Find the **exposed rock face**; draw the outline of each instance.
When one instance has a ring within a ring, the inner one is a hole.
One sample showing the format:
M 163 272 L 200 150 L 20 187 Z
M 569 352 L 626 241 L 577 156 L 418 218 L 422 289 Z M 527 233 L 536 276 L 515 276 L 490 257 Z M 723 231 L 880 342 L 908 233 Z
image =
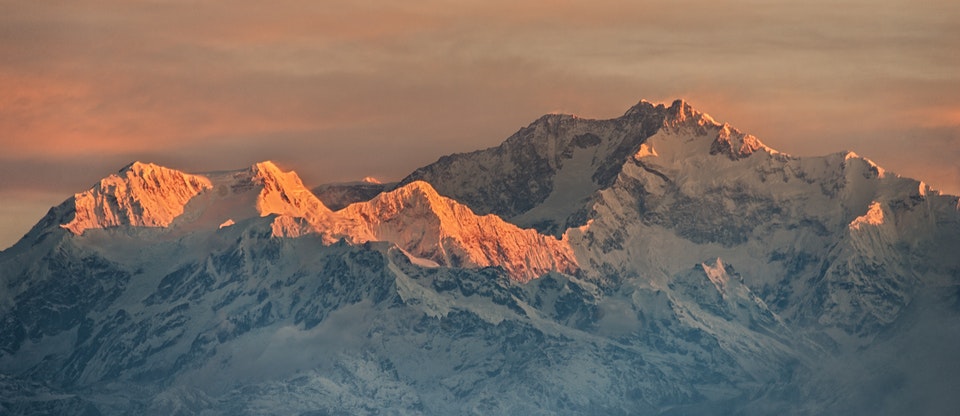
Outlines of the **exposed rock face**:
M 657 132 L 674 109 L 642 102 L 620 118 L 611 120 L 590 120 L 568 115 L 546 115 L 516 133 L 499 146 L 475 152 L 445 156 L 433 164 L 420 168 L 402 180 L 401 184 L 422 180 L 432 184 L 439 193 L 465 204 L 479 214 L 492 213 L 524 227 L 530 227 L 559 236 L 568 228 L 583 225 L 594 193 L 610 185 L 618 175 L 624 159 L 634 152 L 644 140 Z

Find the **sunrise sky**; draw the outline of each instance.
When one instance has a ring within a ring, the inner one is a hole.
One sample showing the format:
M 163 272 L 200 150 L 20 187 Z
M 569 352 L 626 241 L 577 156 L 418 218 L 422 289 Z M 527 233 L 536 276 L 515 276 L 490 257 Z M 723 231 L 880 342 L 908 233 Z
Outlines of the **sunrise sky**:
M 555 1 L 543 2 L 443 0 L 401 2 L 377 0 L 327 1 L 0 1 L 0 249 L 11 245 L 51 207 L 135 159 L 189 171 L 237 169 L 268 158 L 299 172 L 309 185 L 373 176 L 392 181 L 444 154 L 493 146 L 544 113 L 561 112 L 596 118 L 617 117 L 641 99 L 664 102 L 684 97 L 696 108 L 755 135 L 772 147 L 794 155 L 817 155 L 851 149 L 893 172 L 921 179 L 947 193 L 960 194 L 960 2 L 954 0 L 670 1 Z

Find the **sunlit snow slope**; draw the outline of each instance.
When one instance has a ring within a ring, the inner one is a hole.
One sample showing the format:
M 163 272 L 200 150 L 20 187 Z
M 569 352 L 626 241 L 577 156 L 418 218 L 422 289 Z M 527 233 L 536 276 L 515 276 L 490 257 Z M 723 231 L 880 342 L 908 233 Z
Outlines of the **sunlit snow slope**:
M 747 414 L 950 414 L 960 407 L 960 355 L 960 202 L 913 179 L 900 177 L 851 152 L 803 158 L 786 155 L 680 101 L 665 105 L 642 101 L 618 118 L 597 121 L 566 115 L 545 115 L 494 148 L 447 156 L 412 173 L 395 186 L 368 182 L 317 186 L 328 207 L 294 174 L 268 161 L 235 171 L 190 174 L 138 161 L 53 208 L 18 244 L 0 253 L 0 414 L 116 415 L 373 414 Z
M 355 244 L 371 241 L 386 241 L 394 243 L 411 255 L 443 265 L 474 268 L 492 266 L 502 267 L 515 279 L 526 281 L 551 271 L 573 273 L 578 267 L 567 242 L 510 224 L 493 215 L 477 216 L 468 208 L 451 199 L 439 196 L 426 182 L 412 182 L 366 202 L 355 203 L 335 213 L 326 207 L 302 182 L 295 172 L 284 172 L 269 160 L 240 171 L 205 174 L 189 174 L 151 164 L 136 163 L 103 180 L 92 189 L 65 202 L 66 209 L 74 212 L 73 218 L 61 226 L 78 235 L 89 229 L 107 229 L 125 226 L 161 228 L 179 237 L 186 232 L 210 232 L 259 217 L 269 217 L 273 236 L 294 237 L 316 233 L 328 243 L 343 239 Z

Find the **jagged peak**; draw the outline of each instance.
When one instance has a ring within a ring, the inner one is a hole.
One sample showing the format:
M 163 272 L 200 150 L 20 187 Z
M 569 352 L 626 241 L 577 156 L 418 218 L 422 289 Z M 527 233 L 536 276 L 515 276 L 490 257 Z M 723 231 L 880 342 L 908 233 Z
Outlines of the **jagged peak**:
M 553 129 L 565 123 L 576 120 L 579 118 L 571 114 L 559 113 L 549 113 L 541 116 L 527 126 L 526 129 Z M 508 142 L 518 140 L 517 136 L 513 136 L 506 141 Z M 525 129 L 521 129 L 522 132 Z
M 732 160 L 745 158 L 757 151 L 762 150 L 772 154 L 778 152 L 762 143 L 759 139 L 752 135 L 746 134 L 726 123 L 719 123 L 708 114 L 698 111 L 683 99 L 677 99 L 668 107 L 663 104 L 655 105 L 644 100 L 628 111 L 626 115 L 649 114 L 660 113 L 663 121 L 663 132 L 668 136 L 675 136 L 684 137 L 691 140 L 684 140 L 679 142 L 683 151 L 699 154 L 706 149 L 710 155 L 724 154 Z M 632 157 L 636 159 L 658 155 L 658 151 L 653 143 L 643 143 Z
M 266 161 L 258 162 L 251 166 L 251 171 L 253 174 L 254 178 L 270 178 L 287 179 L 292 181 L 301 182 L 298 175 L 292 171 L 286 172 L 284 171 L 272 161 L 268 160 Z
M 886 177 L 887 173 L 885 169 L 880 166 L 870 159 L 862 156 L 852 151 L 845 151 L 840 153 L 843 157 L 845 163 L 851 160 L 856 160 L 860 161 L 865 164 L 866 167 L 871 170 L 876 174 L 878 178 L 882 178 Z
M 692 107 L 685 99 L 676 99 L 668 106 L 662 103 L 653 103 L 646 100 L 642 100 L 625 112 L 622 118 L 631 119 L 641 119 L 649 117 L 662 117 L 664 126 L 676 128 L 692 123 L 695 126 L 705 126 L 709 125 L 716 126 L 720 126 L 712 117 L 705 113 L 699 111 Z
M 686 101 L 682 99 L 677 99 L 672 103 L 670 107 L 666 109 L 665 126 L 676 127 L 688 124 L 692 124 L 698 126 L 719 126 L 719 124 L 709 115 L 694 108 Z
M 683 99 L 676 99 L 671 105 L 668 109 L 668 115 L 672 117 L 678 118 L 682 118 L 691 117 L 695 116 L 698 112 Z
M 174 173 L 178 174 L 187 175 L 185 172 L 164 166 L 149 162 L 144 162 L 137 160 L 126 165 L 117 171 L 116 175 L 121 176 L 139 175 L 140 176 L 154 172 Z
M 74 216 L 69 222 L 59 225 L 77 235 L 88 229 L 128 225 L 152 227 L 166 227 L 178 216 L 182 214 L 187 202 L 202 191 L 212 187 L 211 181 L 204 176 L 188 174 L 181 171 L 150 163 L 136 161 L 101 180 L 87 191 L 76 194 L 70 203 L 74 204 Z
M 354 243 L 370 241 L 390 241 L 415 257 L 454 267 L 477 267 L 502 266 L 513 279 L 527 281 L 550 271 L 573 272 L 579 267 L 568 243 L 550 236 L 543 235 L 532 229 L 523 229 L 507 222 L 495 215 L 477 215 L 469 207 L 442 196 L 426 181 L 415 181 L 381 194 L 369 201 L 352 204 L 335 214 L 341 217 L 339 224 L 346 226 L 332 233 L 345 236 Z
M 150 170 L 161 166 L 151 163 L 145 163 L 138 160 L 130 163 L 118 170 L 117 174 L 124 174 L 129 171 L 136 172 L 141 172 L 146 170 Z
M 757 151 L 763 149 L 772 153 L 776 151 L 769 148 L 753 135 L 746 134 L 731 126 L 727 123 L 723 123 L 714 141 L 711 145 L 710 154 L 726 154 L 730 159 L 735 160 L 747 157 Z
M 427 182 L 420 180 L 416 180 L 398 188 L 395 190 L 382 195 L 405 194 L 414 195 L 431 199 L 440 198 L 440 196 L 432 185 Z
M 271 161 L 265 161 L 254 164 L 250 169 L 251 175 L 251 180 L 263 185 L 266 188 L 294 193 L 307 192 L 312 194 L 306 187 L 299 176 L 295 171 L 284 171 Z
M 275 214 L 306 218 L 309 222 L 314 223 L 322 217 L 333 212 L 321 202 L 303 183 L 296 171 L 284 171 L 272 161 L 265 161 L 254 164 L 251 168 L 252 176 L 251 180 L 263 186 L 256 202 L 256 207 L 261 216 Z
M 449 212 L 460 204 L 448 198 L 441 196 L 428 182 L 417 180 L 404 185 L 390 191 L 381 193 L 369 201 L 353 204 L 355 210 L 370 209 L 375 206 L 382 212 L 394 213 L 407 209 L 420 209 L 428 211 L 430 215 L 441 219 L 449 217 Z M 340 211 L 345 213 L 350 207 Z M 463 205 L 463 209 L 470 209 Z
M 75 195 L 68 203 L 73 205 L 74 217 L 60 226 L 78 235 L 91 228 L 107 228 L 126 225 L 130 226 L 166 228 L 174 224 L 174 220 L 184 214 L 188 202 L 203 191 L 214 188 L 214 184 L 234 191 L 223 191 L 223 195 L 230 195 L 245 189 L 257 192 L 255 199 L 242 199 L 222 205 L 219 209 L 239 203 L 254 209 L 250 214 L 262 216 L 276 215 L 282 217 L 300 218 L 305 222 L 316 224 L 328 217 L 332 212 L 305 186 L 296 172 L 283 170 L 273 161 L 259 162 L 244 170 L 208 174 L 212 176 L 190 174 L 155 164 L 135 161 L 101 180 L 89 190 Z M 224 222 L 227 218 L 209 219 L 200 212 L 192 212 L 189 218 L 204 217 L 206 221 Z M 227 210 L 234 215 L 239 215 L 237 209 L 244 209 L 238 206 Z
M 662 104 L 654 104 L 642 98 L 638 103 L 630 108 L 624 113 L 623 118 L 631 118 L 651 114 L 662 113 L 666 107 Z

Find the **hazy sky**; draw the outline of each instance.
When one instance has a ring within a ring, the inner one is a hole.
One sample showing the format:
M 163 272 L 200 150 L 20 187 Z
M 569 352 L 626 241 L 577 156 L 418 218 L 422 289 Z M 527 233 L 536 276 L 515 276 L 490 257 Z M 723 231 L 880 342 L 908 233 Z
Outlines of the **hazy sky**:
M 817 155 L 851 149 L 894 172 L 921 179 L 948 193 L 960 192 L 960 1 L 944 0 L 581 1 L 519 2 L 515 0 L 343 1 L 21 1 L 0 0 L 0 235 L 0 249 L 13 243 L 51 207 L 135 159 L 190 171 L 237 169 L 268 158 L 299 172 L 309 185 L 374 176 L 391 181 L 447 153 L 491 147 L 544 113 L 561 112 L 596 118 L 617 117 L 641 99 L 666 102 L 683 97 L 698 109 L 754 135 L 776 149 L 796 155 Z

